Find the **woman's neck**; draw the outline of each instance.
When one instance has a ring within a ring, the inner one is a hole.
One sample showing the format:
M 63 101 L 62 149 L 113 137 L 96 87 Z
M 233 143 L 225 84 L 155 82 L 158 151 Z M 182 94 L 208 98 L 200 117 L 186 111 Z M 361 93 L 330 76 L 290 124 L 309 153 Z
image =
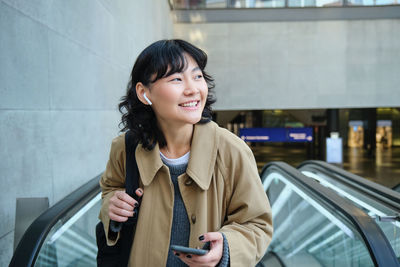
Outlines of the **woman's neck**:
M 193 134 L 194 126 L 189 124 L 190 125 L 185 125 L 181 127 L 160 127 L 164 135 L 167 145 L 159 150 L 168 158 L 178 158 L 184 155 L 190 151 L 191 142 Z

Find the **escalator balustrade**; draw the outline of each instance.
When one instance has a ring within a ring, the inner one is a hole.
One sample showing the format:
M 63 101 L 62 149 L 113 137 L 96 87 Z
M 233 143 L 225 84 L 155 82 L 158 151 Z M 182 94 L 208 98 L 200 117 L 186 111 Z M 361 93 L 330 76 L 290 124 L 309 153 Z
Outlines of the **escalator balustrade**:
M 398 266 L 397 260 L 388 241 L 373 219 L 351 203 L 338 196 L 335 192 L 322 186 L 317 182 L 306 177 L 293 167 L 281 162 L 275 162 L 266 165 L 261 173 L 261 177 L 265 190 L 269 197 L 272 209 L 274 229 L 273 239 L 267 253 L 258 266 L 369 266 Z
M 381 229 L 390 243 L 398 259 L 400 259 L 400 194 L 390 189 L 363 178 L 322 161 L 306 161 L 299 165 L 298 169 L 306 176 L 313 179 L 325 187 L 329 188 L 336 192 L 339 196 L 348 200 L 361 209 L 372 218 Z

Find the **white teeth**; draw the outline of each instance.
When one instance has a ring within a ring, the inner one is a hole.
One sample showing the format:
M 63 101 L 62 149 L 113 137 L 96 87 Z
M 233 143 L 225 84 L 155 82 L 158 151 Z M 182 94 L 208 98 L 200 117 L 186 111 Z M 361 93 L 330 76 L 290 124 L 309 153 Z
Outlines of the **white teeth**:
M 197 101 L 193 101 L 195 102 L 191 102 L 182 104 L 183 107 L 193 107 L 197 105 Z

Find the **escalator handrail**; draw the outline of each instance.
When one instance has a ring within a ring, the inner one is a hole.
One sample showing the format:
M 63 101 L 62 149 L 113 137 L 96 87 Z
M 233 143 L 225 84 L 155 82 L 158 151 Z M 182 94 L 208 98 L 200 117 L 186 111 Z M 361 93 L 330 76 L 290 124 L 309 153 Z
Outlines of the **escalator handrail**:
M 101 174 L 100 174 L 83 185 L 71 193 L 51 207 L 41 214 L 28 228 L 21 239 L 12 257 L 9 267 L 34 266 L 42 245 L 48 234 L 54 225 L 70 211 L 73 209 L 79 208 L 83 206 L 97 195 L 100 191 L 99 181 Z
M 400 193 L 400 183 L 396 185 L 391 189 L 393 190 Z
M 342 198 L 332 190 L 321 185 L 312 179 L 310 179 L 304 175 L 297 169 L 283 162 L 270 162 L 263 167 L 260 176 L 262 180 L 266 172 L 275 169 L 286 174 L 286 178 L 298 188 L 308 193 L 311 193 L 310 197 L 316 198 L 321 202 L 327 203 L 346 217 L 350 221 L 352 222 L 363 239 L 376 266 L 400 266 L 399 262 L 389 242 L 379 226 L 367 214 L 347 200 Z
M 340 168 L 327 163 L 323 161 L 313 160 L 308 160 L 301 163 L 297 168 L 298 169 L 314 166 L 318 167 L 327 172 L 331 174 L 336 174 L 336 176 L 330 175 L 330 176 L 339 181 L 368 195 L 379 200 L 387 205 L 389 205 L 398 212 L 400 211 L 400 193 L 381 185 L 349 172 L 344 170 Z M 372 191 L 375 194 L 371 194 Z

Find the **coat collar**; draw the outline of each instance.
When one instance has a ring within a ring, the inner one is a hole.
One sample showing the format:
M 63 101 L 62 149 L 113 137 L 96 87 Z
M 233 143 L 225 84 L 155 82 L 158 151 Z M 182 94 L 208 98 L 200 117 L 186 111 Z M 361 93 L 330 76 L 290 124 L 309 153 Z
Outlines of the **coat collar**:
M 186 173 L 193 179 L 202 190 L 207 190 L 210 184 L 216 160 L 217 150 L 217 125 L 213 122 L 209 122 L 204 124 L 195 124 L 190 153 L 190 157 Z M 150 151 L 145 149 L 139 144 L 136 150 L 136 159 L 143 184 L 147 186 L 152 182 L 157 173 L 164 165 L 160 157 L 160 153 L 158 144 Z

